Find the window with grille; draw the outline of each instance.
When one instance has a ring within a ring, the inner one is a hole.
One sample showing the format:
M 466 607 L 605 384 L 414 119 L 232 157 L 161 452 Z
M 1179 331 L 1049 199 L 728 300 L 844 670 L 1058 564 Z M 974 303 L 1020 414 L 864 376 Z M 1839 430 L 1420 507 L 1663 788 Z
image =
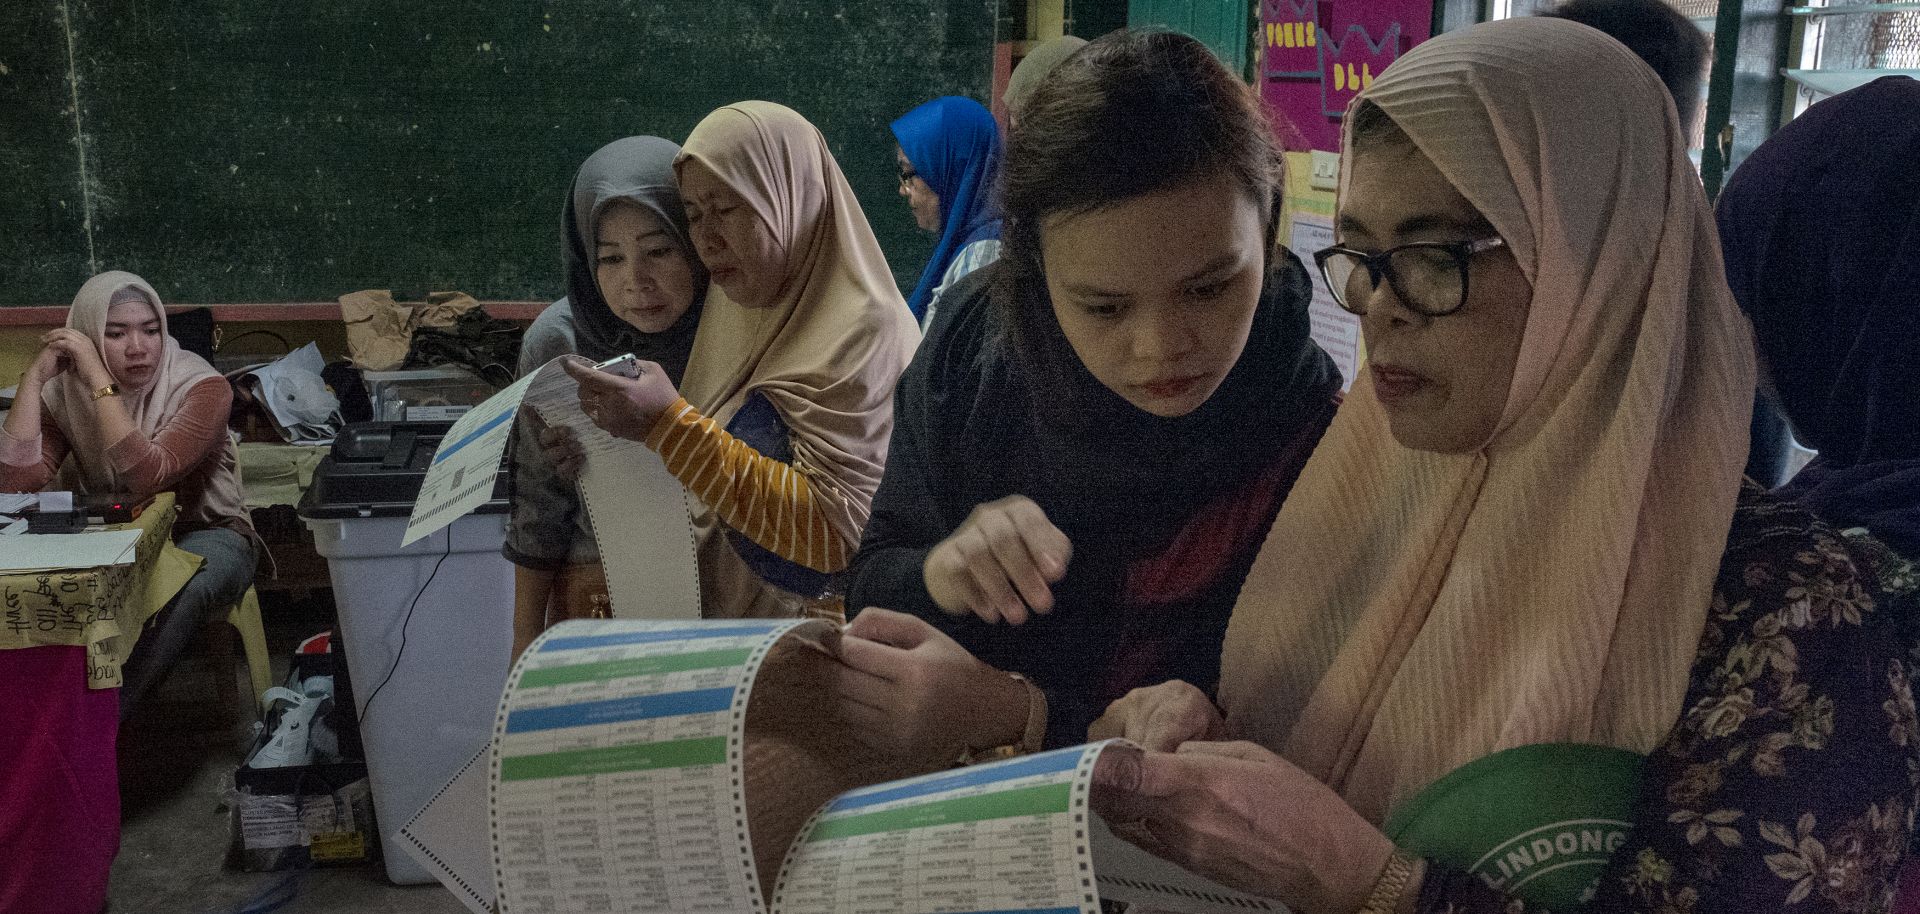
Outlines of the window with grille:
M 1808 16 L 1801 31 L 1799 49 L 1788 59 L 1797 61 L 1797 68 L 1788 71 L 1796 86 L 1790 112 L 1795 115 L 1824 97 L 1871 80 L 1885 71 L 1920 75 L 1920 10 L 1902 11 L 1836 10 L 1836 14 Z M 1813 5 L 1848 7 L 1857 4 L 1813 1 Z
M 1501 19 L 1536 15 L 1547 12 L 1558 5 L 1558 0 L 1494 0 L 1491 8 L 1490 19 Z M 1709 19 L 1717 15 L 1719 0 L 1664 0 L 1683 15 L 1695 19 Z
M 1543 14 L 1558 6 L 1561 0 L 1491 0 L 1490 19 L 1515 18 Z M 1663 0 L 1685 17 L 1693 20 L 1701 29 L 1711 35 L 1714 27 L 1713 17 L 1717 14 L 1719 0 Z M 1705 119 L 1696 117 L 1694 134 L 1688 143 L 1698 165 L 1698 151 L 1703 144 L 1700 124 Z M 1708 87 L 1703 79 L 1699 104 L 1704 110 Z
M 1920 68 L 1920 11 L 1881 14 L 1875 17 L 1869 42 L 1870 66 L 1874 68 L 1895 69 L 1909 69 Z

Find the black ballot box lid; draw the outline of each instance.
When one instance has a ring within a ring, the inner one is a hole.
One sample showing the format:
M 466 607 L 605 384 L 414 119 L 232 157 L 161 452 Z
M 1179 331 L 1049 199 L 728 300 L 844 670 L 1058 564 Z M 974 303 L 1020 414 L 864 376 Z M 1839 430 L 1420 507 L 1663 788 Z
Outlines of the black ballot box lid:
M 436 450 L 454 423 L 450 421 L 357 423 L 344 427 L 336 438 L 329 453 L 315 469 L 313 482 L 302 497 L 298 512 L 302 518 L 327 519 L 409 516 Z M 505 513 L 507 509 L 508 470 L 503 459 L 489 500 L 472 513 Z

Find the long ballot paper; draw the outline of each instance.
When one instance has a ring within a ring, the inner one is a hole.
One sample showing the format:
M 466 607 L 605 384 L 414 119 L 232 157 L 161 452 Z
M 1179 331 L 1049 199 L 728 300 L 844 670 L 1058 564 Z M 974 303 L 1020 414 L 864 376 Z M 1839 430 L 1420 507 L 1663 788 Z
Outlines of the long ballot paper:
M 591 362 L 571 354 L 554 359 L 462 416 L 441 442 L 428 469 L 401 544 L 406 545 L 435 532 L 487 501 L 521 407 L 531 407 L 546 424 L 571 428 L 587 455 L 578 487 L 603 554 L 619 554 L 621 561 L 604 564 L 615 616 L 626 618 L 698 618 L 699 596 L 689 505 L 684 488 L 667 470 L 660 457 L 641 443 L 615 438 L 599 428 L 580 410 L 577 382 L 560 367 L 563 361 Z
M 542 636 L 515 666 L 497 718 L 489 784 L 493 872 L 499 910 L 512 914 L 575 912 L 754 912 L 760 914 L 1098 914 L 1102 898 L 1192 914 L 1286 910 L 1280 903 L 1235 891 L 1159 860 L 1114 837 L 1087 805 L 1095 762 L 1111 741 L 960 769 L 879 756 L 853 742 L 820 703 L 839 629 L 821 621 L 656 621 L 612 619 L 566 621 Z

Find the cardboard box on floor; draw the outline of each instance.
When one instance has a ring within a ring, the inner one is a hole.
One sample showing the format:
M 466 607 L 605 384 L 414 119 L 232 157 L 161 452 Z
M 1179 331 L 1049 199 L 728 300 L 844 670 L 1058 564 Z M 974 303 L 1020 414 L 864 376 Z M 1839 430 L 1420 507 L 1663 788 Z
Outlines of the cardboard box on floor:
M 380 856 L 379 832 L 365 761 L 350 759 L 332 763 L 259 769 L 242 766 L 235 771 L 231 805 L 231 860 L 241 870 L 255 872 L 367 862 Z M 311 676 L 336 675 L 336 700 L 351 706 L 351 685 L 336 673 L 335 654 L 295 654 L 290 680 L 300 682 Z M 350 715 L 335 715 L 334 726 L 355 732 L 339 734 L 343 755 L 360 755 L 357 724 Z M 248 757 L 273 734 L 264 729 Z
M 235 865 L 244 871 L 261 872 L 324 865 L 362 863 L 378 856 L 378 834 L 364 762 L 344 763 L 269 769 L 242 768 L 236 772 L 231 817 L 233 841 L 231 851 Z

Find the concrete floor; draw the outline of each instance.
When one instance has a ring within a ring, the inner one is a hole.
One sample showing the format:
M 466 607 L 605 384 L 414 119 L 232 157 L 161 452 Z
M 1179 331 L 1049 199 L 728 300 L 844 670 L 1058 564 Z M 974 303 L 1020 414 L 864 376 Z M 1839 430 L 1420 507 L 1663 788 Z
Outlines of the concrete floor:
M 192 734 L 193 739 L 171 740 L 164 748 L 164 767 L 144 783 L 126 783 L 121 851 L 112 871 L 109 911 L 113 914 L 223 914 L 240 911 L 249 900 L 286 880 L 287 873 L 243 873 L 224 867 L 229 838 L 229 812 L 224 796 L 241 755 L 223 734 Z M 465 914 L 466 908 L 441 886 L 395 886 L 387 882 L 378 863 L 311 870 L 296 877 L 297 895 L 275 914 Z
M 241 762 L 241 734 L 230 724 L 190 725 L 159 712 L 136 720 L 123 732 L 120 757 L 123 817 L 122 847 L 111 872 L 109 914 L 238 914 L 254 902 L 254 911 L 293 914 L 463 914 L 468 909 L 441 886 L 396 886 L 387 882 L 379 862 L 313 869 L 292 878 L 293 898 L 274 908 L 258 900 L 284 897 L 289 873 L 245 873 L 225 866 L 230 837 L 227 797 L 233 771 Z M 330 613 L 314 607 L 291 607 L 281 612 L 267 606 L 269 643 L 281 675 L 295 640 L 328 627 Z M 185 669 L 161 689 L 177 698 L 191 691 L 193 670 Z M 209 658 L 194 658 L 205 676 L 214 669 Z

